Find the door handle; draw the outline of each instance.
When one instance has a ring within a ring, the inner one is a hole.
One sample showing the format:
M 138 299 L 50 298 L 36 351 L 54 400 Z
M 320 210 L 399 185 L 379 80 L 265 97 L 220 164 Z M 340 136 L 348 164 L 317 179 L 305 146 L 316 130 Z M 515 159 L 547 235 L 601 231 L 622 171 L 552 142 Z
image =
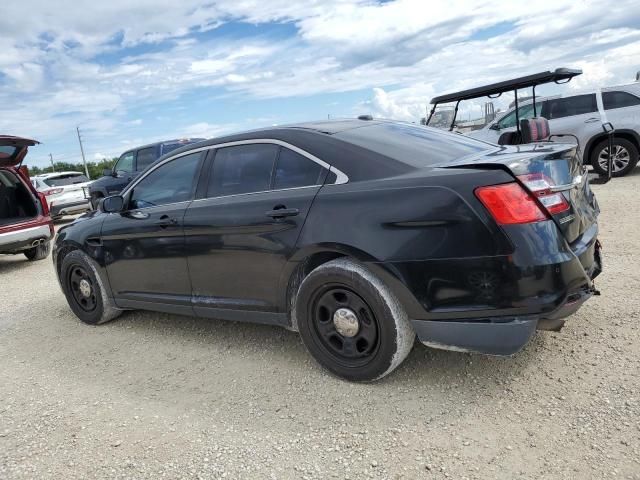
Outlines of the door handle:
M 600 120 L 600 118 L 592 117 L 585 120 L 584 123 L 590 123 L 599 122 Z
M 288 209 L 286 208 L 277 208 L 277 207 L 272 210 L 266 212 L 265 215 L 275 219 L 295 216 L 299 214 L 299 210 L 295 208 Z
M 157 225 L 161 227 L 161 228 L 165 228 L 169 226 L 172 226 L 177 225 L 177 221 L 175 218 L 171 218 L 167 215 L 162 215 L 159 220 L 155 222 L 155 225 Z

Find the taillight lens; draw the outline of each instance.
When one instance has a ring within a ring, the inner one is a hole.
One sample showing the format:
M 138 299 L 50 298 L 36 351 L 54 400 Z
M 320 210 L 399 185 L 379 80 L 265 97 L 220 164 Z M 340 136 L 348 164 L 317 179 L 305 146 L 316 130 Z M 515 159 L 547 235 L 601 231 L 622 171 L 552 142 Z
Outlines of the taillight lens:
M 489 211 L 499 225 L 531 223 L 545 220 L 549 217 L 542 210 L 532 195 L 528 192 L 519 184 L 514 182 L 505 184 L 482 187 L 476 189 L 475 194 L 483 204 Z
M 49 196 L 63 192 L 63 188 L 52 188 L 54 189 L 50 189 L 43 192 L 45 196 Z
M 46 201 L 46 197 L 43 192 L 38 192 L 38 197 L 42 205 L 43 212 L 43 216 L 47 216 L 50 212 L 47 200 Z
M 563 194 L 559 192 L 553 192 L 552 187 L 556 184 L 544 174 L 537 173 L 518 176 L 518 178 L 538 199 L 550 214 L 553 215 L 569 210 L 570 207 Z

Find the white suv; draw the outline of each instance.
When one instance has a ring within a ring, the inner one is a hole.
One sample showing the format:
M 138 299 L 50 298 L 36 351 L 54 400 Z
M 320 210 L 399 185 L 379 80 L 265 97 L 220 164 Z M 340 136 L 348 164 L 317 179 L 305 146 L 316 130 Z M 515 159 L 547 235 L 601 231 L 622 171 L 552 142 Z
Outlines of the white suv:
M 537 115 L 548 119 L 551 134 L 569 134 L 577 136 L 584 163 L 590 163 L 598 173 L 606 173 L 608 156 L 608 141 L 602 127 L 603 123 L 610 122 L 615 129 L 612 176 L 624 176 L 636 166 L 640 149 L 640 82 L 627 85 L 604 88 L 600 90 L 579 94 L 544 97 L 536 100 Z M 502 133 L 516 130 L 515 107 L 511 109 L 481 129 L 467 133 L 472 137 L 496 143 Z M 530 100 L 520 103 L 518 111 L 520 120 L 533 117 L 533 104 Z M 559 142 L 567 142 L 567 137 L 551 138 Z
M 45 174 L 31 177 L 31 181 L 36 190 L 43 193 L 47 200 L 50 210 L 51 217 L 55 220 L 60 218 L 65 215 L 80 213 L 90 209 L 89 201 L 85 196 L 83 188 L 89 185 L 91 182 L 82 172 L 67 171 Z

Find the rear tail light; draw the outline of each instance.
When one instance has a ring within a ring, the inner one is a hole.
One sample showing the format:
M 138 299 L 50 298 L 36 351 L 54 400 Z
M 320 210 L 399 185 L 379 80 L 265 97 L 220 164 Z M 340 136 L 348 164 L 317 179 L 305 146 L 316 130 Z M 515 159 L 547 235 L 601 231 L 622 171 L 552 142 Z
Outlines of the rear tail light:
M 552 188 L 555 184 L 552 180 L 543 174 L 538 173 L 519 176 L 517 177 L 538 199 L 550 214 L 553 215 L 569 210 L 570 207 L 563 194 L 559 192 L 553 192 Z
M 45 196 L 49 196 L 63 192 L 63 188 L 52 188 L 54 189 L 50 189 L 43 192 Z
M 38 192 L 38 197 L 41 203 L 43 212 L 43 216 L 47 216 L 50 212 L 47 200 L 45 194 L 41 192 Z
M 505 184 L 481 187 L 474 190 L 476 195 L 482 203 L 489 211 L 498 224 L 516 224 L 531 223 L 545 220 L 549 217 L 540 207 L 531 193 L 527 192 L 520 184 L 514 182 Z

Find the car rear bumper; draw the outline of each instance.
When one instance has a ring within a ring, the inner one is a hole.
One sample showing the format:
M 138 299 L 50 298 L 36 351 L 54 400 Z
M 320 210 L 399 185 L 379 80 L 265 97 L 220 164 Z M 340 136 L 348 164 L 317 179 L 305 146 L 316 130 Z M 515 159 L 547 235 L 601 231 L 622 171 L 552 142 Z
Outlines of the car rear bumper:
M 382 264 L 387 274 L 392 273 L 393 279 L 385 278 L 400 301 L 405 307 L 420 341 L 431 347 L 496 355 L 511 355 L 523 348 L 536 330 L 558 330 L 564 325 L 564 319 L 578 310 L 586 300 L 597 293 L 592 280 L 602 272 L 601 246 L 597 239 L 597 224 L 580 243 L 570 247 L 560 238 L 557 242 L 551 237 L 547 237 L 547 242 L 529 242 L 539 251 L 503 256 L 388 263 Z
M 50 213 L 52 217 L 56 217 L 64 215 L 68 215 L 82 212 L 86 211 L 90 209 L 90 205 L 88 200 L 83 200 L 81 201 L 75 201 L 70 203 L 60 204 L 61 205 L 55 204 L 50 207 Z
M 420 342 L 429 347 L 440 349 L 500 356 L 513 355 L 522 349 L 529 341 L 536 330 L 558 330 L 564 325 L 564 319 L 578 310 L 586 300 L 593 295 L 593 291 L 587 290 L 570 295 L 562 305 L 552 312 L 541 316 L 505 317 L 481 318 L 473 320 L 455 321 L 444 321 L 412 320 L 411 322 Z
M 4 233 L 0 233 L 0 253 L 6 254 L 9 253 L 18 253 L 36 246 L 43 241 L 49 241 L 52 236 L 50 226 L 47 224 L 17 230 Z

